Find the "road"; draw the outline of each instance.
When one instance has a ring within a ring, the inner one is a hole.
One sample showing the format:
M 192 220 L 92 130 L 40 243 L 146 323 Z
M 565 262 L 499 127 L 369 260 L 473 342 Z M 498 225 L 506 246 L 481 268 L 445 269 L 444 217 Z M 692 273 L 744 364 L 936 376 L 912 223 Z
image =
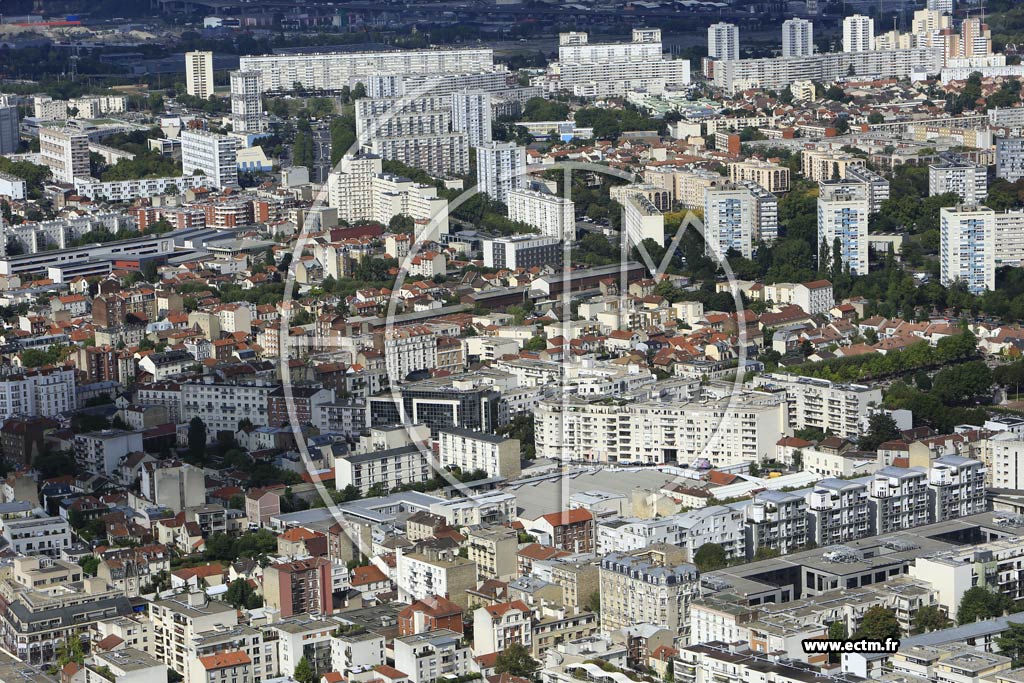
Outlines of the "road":
M 326 182 L 329 173 L 331 169 L 331 144 L 329 127 L 326 123 L 313 128 L 313 146 L 314 166 L 310 171 L 310 180 L 319 183 Z

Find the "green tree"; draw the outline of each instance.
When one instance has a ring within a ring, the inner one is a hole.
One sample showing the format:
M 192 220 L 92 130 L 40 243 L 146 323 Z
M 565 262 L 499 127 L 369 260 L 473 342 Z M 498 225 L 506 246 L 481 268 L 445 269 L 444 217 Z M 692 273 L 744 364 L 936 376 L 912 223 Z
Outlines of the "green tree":
M 97 576 L 98 567 L 100 562 L 99 558 L 94 555 L 85 555 L 79 559 L 78 564 L 83 570 L 84 574 L 91 576 Z
M 894 610 L 877 605 L 868 609 L 861 621 L 860 625 L 853 635 L 854 639 L 884 640 L 888 638 L 898 639 L 901 633 L 899 624 Z
M 945 404 L 961 404 L 972 400 L 977 397 L 990 396 L 992 391 L 993 379 L 992 371 L 984 361 L 977 360 L 942 368 L 934 377 L 932 389 Z
M 964 593 L 957 611 L 957 620 L 959 625 L 969 624 L 981 620 L 1001 616 L 1012 608 L 1012 602 L 1006 595 L 992 591 L 982 586 L 977 586 L 969 589 Z
M 80 632 L 76 631 L 72 636 L 62 641 L 57 650 L 57 664 L 61 668 L 70 663 L 84 664 L 85 655 Z
M 263 598 L 259 596 L 246 579 L 242 578 L 238 578 L 230 584 L 224 596 L 224 600 L 236 608 L 254 609 L 263 606 Z
M 200 462 L 204 460 L 206 456 L 207 444 L 207 432 L 206 427 L 202 419 L 197 416 L 190 421 L 188 431 L 188 449 L 190 457 L 195 460 Z
M 293 677 L 297 683 L 316 683 L 317 677 L 310 663 L 304 655 L 296 665 L 294 670 Z
M 927 605 L 918 609 L 913 620 L 913 632 L 916 634 L 939 630 L 946 628 L 950 625 L 951 621 L 941 609 L 936 605 Z
M 539 663 L 532 658 L 528 650 L 521 643 L 515 642 L 498 654 L 494 671 L 499 674 L 507 673 L 514 676 L 533 678 L 539 668 Z
M 547 346 L 547 342 L 543 336 L 538 335 L 533 337 L 525 343 L 524 348 L 525 351 L 530 351 L 537 352 L 546 350 Z
M 596 614 L 599 614 L 601 610 L 601 600 L 599 591 L 595 590 L 588 596 L 584 608 Z
M 1009 623 L 1009 628 L 996 638 L 996 643 L 1001 654 L 1012 658 L 1012 668 L 1018 668 L 1024 666 L 1024 624 L 1016 623 Z
M 893 418 L 888 413 L 876 412 L 869 419 L 869 426 L 867 432 L 861 436 L 858 445 L 861 450 L 868 451 L 876 451 L 881 443 L 900 438 L 900 432 Z
M 780 552 L 778 548 L 773 548 L 765 546 L 757 548 L 753 560 L 758 561 L 768 559 L 772 559 L 780 556 Z
M 714 543 L 705 543 L 694 553 L 693 562 L 701 572 L 713 571 L 725 567 L 727 563 L 727 553 L 722 545 Z
M 828 624 L 828 639 L 832 641 L 845 641 L 849 636 L 848 630 L 845 621 L 835 621 Z M 838 663 L 841 657 L 840 653 L 829 652 L 829 663 Z

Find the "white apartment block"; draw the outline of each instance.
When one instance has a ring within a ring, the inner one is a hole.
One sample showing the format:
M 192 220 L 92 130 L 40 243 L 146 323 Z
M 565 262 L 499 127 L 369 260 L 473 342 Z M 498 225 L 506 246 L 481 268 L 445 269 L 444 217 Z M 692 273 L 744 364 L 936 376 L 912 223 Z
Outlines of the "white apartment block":
M 960 205 L 955 207 L 945 207 L 940 210 L 940 263 L 942 284 L 948 286 L 956 281 L 963 282 L 971 293 L 978 294 L 995 288 L 996 257 L 995 252 L 996 226 L 996 213 L 988 207 L 977 205 Z
M 851 165 L 846 168 L 844 179 L 848 184 L 852 182 L 863 184 L 868 195 L 868 204 L 869 214 L 878 213 L 881 209 L 882 203 L 889 198 L 890 185 L 887 179 L 863 165 Z
M 657 93 L 669 88 L 685 86 L 690 83 L 689 60 L 671 60 L 663 55 L 660 29 L 634 29 L 631 43 L 590 43 L 587 33 L 577 32 L 559 34 L 559 61 L 549 66 L 546 84 L 554 90 L 567 90 L 578 96 L 623 96 L 629 91 L 640 90 Z
M 451 95 L 452 119 L 452 131 L 466 134 L 468 146 L 476 148 L 492 141 L 492 110 L 490 93 L 483 91 L 460 90 Z
M 508 215 L 511 220 L 524 223 L 538 229 L 543 235 L 571 241 L 575 236 L 575 207 L 571 200 L 557 195 L 534 190 L 522 189 L 509 190 L 507 197 Z
M 17 106 L 4 104 L 0 97 L 0 154 L 11 154 L 17 152 L 20 144 L 19 111 Z M 0 189 L 0 194 L 5 194 L 11 196 L 8 190 Z
M 126 431 L 118 429 L 110 429 L 95 432 L 74 434 L 74 452 L 76 461 L 87 471 L 111 478 L 118 469 L 122 459 L 130 453 L 143 452 L 142 431 Z
M 24 200 L 27 196 L 27 183 L 23 179 L 4 173 L 0 173 L 0 196 L 15 200 Z M 14 149 L 8 149 L 8 153 L 16 150 L 17 147 L 15 143 Z M 0 110 L 0 117 L 2 117 L 2 110 Z M 0 142 L 0 149 L 2 149 L 2 142 Z M 2 126 L 2 121 L 0 121 L 0 126 Z
M 465 175 L 469 168 L 469 150 L 466 136 L 461 133 L 441 133 L 437 134 L 419 134 L 397 137 L 379 137 L 372 140 L 370 150 L 383 158 L 398 161 L 408 166 L 420 169 L 438 177 L 449 177 L 453 175 Z
M 533 642 L 532 637 L 534 611 L 519 600 L 480 607 L 473 612 L 473 653 L 478 657 L 489 654 L 503 652 L 514 644 L 519 644 L 531 651 Z
M 538 235 L 512 235 L 483 241 L 483 265 L 488 268 L 507 268 L 513 270 L 520 268 L 561 264 L 563 255 L 563 244 L 557 237 Z
M 384 343 L 384 349 L 387 372 L 392 383 L 403 381 L 413 372 L 437 368 L 437 350 L 439 334 L 435 329 L 421 325 L 394 327 L 386 333 Z
M 239 421 L 247 417 L 255 427 L 268 426 L 268 396 L 274 387 L 261 385 L 202 383 L 189 383 L 181 385 L 181 422 L 189 422 L 195 417 L 199 417 L 206 425 L 208 437 L 212 440 L 219 431 L 237 432 Z
M 516 478 L 520 473 L 520 443 L 518 439 L 506 438 L 491 434 L 456 428 L 450 428 L 439 431 L 439 441 L 438 458 L 442 467 L 458 467 L 464 472 L 479 470 L 485 471 L 489 477 Z
M 708 26 L 708 57 L 715 60 L 739 60 L 739 30 L 736 25 L 724 22 L 719 22 Z
M 263 75 L 261 86 L 265 91 L 288 91 L 297 83 L 309 90 L 340 90 L 344 87 L 367 81 L 380 74 L 417 75 L 469 74 L 494 71 L 493 50 L 486 48 L 463 48 L 457 49 L 385 51 L 379 52 L 307 53 L 280 55 L 245 56 L 240 59 L 240 71 L 260 71 Z
M 807 538 L 819 546 L 825 546 L 841 544 L 871 535 L 873 531 L 873 521 L 869 505 L 868 490 L 866 484 L 829 477 L 818 482 L 806 496 L 806 512 L 809 522 Z
M 37 415 L 51 417 L 72 410 L 76 407 L 76 386 L 74 369 L 68 366 L 27 370 L 11 369 L 0 375 L 0 418 L 4 419 L 14 415 Z
M 360 671 L 365 671 L 386 663 L 385 644 L 383 636 L 369 631 L 362 633 L 354 633 L 338 635 L 332 638 L 332 655 L 331 670 L 339 672 L 343 676 L 347 678 L 353 673 Z
M 834 81 L 847 76 L 851 73 L 879 78 L 907 78 L 914 72 L 939 73 L 943 66 L 943 51 L 941 46 L 905 49 L 856 52 L 824 53 L 811 55 L 773 58 L 745 59 L 717 63 L 714 72 L 714 84 L 731 94 L 741 90 L 753 88 L 781 90 L 797 82 L 808 81 Z
M 525 148 L 512 142 L 492 141 L 476 147 L 477 189 L 498 202 L 507 204 L 509 191 L 523 187 L 526 170 L 526 161 Z
M 939 522 L 984 512 L 987 508 L 986 497 L 986 469 L 980 461 L 959 456 L 950 455 L 941 457 L 932 462 L 928 472 L 928 481 L 932 508 L 931 521 Z
M 996 176 L 1009 182 L 1013 183 L 1024 176 L 1024 138 L 1018 137 L 1005 137 L 996 139 Z
M 863 385 L 834 383 L 827 380 L 775 373 L 767 373 L 755 376 L 754 383 L 759 390 L 784 394 L 789 405 L 789 424 L 793 429 L 818 428 L 844 438 L 851 438 L 860 435 L 860 422 L 868 415 L 869 407 L 881 404 L 882 394 L 880 389 Z
M 983 202 L 987 196 L 987 167 L 955 159 L 952 159 L 929 165 L 929 197 L 949 193 L 955 193 L 963 204 L 977 204 Z
M 641 550 L 658 542 L 681 547 L 686 550 L 686 557 L 692 562 L 694 554 L 700 546 L 709 543 L 721 544 L 729 558 L 745 557 L 745 526 L 743 512 L 728 506 L 709 506 L 670 516 L 651 519 L 615 518 L 607 524 L 599 521 L 596 530 L 596 551 L 601 556 L 614 552 L 626 553 Z
M 190 683 L 190 664 L 195 654 L 191 647 L 194 640 L 219 628 L 229 628 L 238 625 L 238 615 L 236 610 L 226 603 L 211 600 L 202 592 L 180 594 L 169 599 L 155 601 L 149 604 L 148 616 L 153 626 L 153 641 L 152 652 L 156 658 L 185 677 L 185 682 Z
M 469 167 L 469 135 L 453 129 L 452 95 L 428 95 L 415 98 L 363 98 L 356 102 L 356 133 L 361 145 L 383 158 L 398 161 L 440 177 L 465 174 Z
M 622 213 L 622 224 L 625 237 L 631 245 L 639 245 L 645 240 L 651 240 L 660 246 L 664 246 L 665 242 L 664 214 L 647 197 L 641 194 L 631 194 L 625 198 Z
M 847 183 L 827 181 L 822 183 L 817 205 L 818 209 L 818 224 L 817 245 L 819 253 L 823 243 L 827 246 L 834 260 L 838 255 L 844 268 L 848 265 L 852 273 L 862 275 L 868 273 L 869 263 L 868 234 L 869 201 L 867 187 L 862 184 L 852 185 Z M 832 253 L 837 240 L 840 248 L 839 255 Z
M 429 683 L 468 675 L 473 668 L 472 651 L 462 643 L 461 635 L 446 629 L 440 629 L 412 635 L 395 638 L 393 643 L 395 668 L 407 675 L 409 683 Z
M 782 22 L 782 57 L 808 57 L 814 53 L 813 24 L 807 20 L 795 18 Z
M 43 516 L 39 517 L 18 518 L 2 520 L 2 535 L 9 549 L 17 555 L 28 556 L 42 555 L 54 557 L 61 556 L 62 551 L 70 547 L 71 539 L 70 527 L 67 521 L 60 517 Z
M 208 183 L 217 189 L 238 186 L 236 160 L 239 141 L 235 137 L 208 132 L 187 130 L 181 132 L 182 162 L 182 175 L 194 175 L 197 170 L 205 174 Z
M 888 466 L 877 471 L 868 486 L 869 496 L 874 511 L 873 518 L 874 529 L 877 534 L 883 534 L 928 524 L 931 520 L 928 483 L 928 474 L 924 469 L 914 468 L 903 468 Z
M 803 497 L 794 493 L 770 490 L 758 493 L 744 510 L 747 527 L 747 548 L 748 556 L 753 556 L 757 548 L 769 548 L 776 549 L 783 555 L 794 552 L 806 545 L 808 520 L 806 512 L 806 503 Z
M 746 258 L 751 258 L 753 253 L 752 247 L 754 232 L 754 198 L 746 188 L 729 185 L 712 188 L 708 188 L 705 194 L 704 217 L 706 254 L 720 261 L 725 260 L 730 250 L 734 250 Z
M 426 599 L 436 595 L 446 597 L 464 608 L 469 604 L 465 590 L 476 588 L 478 575 L 476 564 L 467 559 L 456 556 L 446 559 L 432 559 L 420 553 L 410 553 L 399 550 L 397 555 L 395 579 L 399 594 L 399 599 L 408 602 Z
M 88 177 L 90 173 L 89 152 L 89 139 L 87 134 L 67 128 L 40 126 L 39 131 L 40 155 L 41 163 L 49 168 L 55 181 L 70 184 L 78 177 Z
M 670 401 L 645 401 L 619 405 L 600 401 L 589 402 L 575 397 L 542 401 L 535 412 L 537 456 L 577 462 L 661 464 L 674 461 L 688 463 L 698 458 L 705 458 L 717 467 L 747 462 L 760 462 L 774 457 L 775 444 L 788 427 L 787 402 L 781 397 L 749 394 L 734 398 L 700 402 Z
M 130 202 L 135 199 L 182 193 L 186 190 L 202 187 L 207 183 L 206 177 L 201 175 L 185 175 L 181 176 L 113 181 L 102 181 L 88 176 L 75 178 L 74 184 L 77 193 L 95 200 L 104 200 L 114 202 Z
M 989 438 L 988 443 L 988 448 L 990 452 L 991 471 L 991 484 L 993 488 L 1016 489 L 1024 489 L 1024 438 L 1011 432 L 1002 432 Z
M 262 133 L 266 128 L 266 120 L 263 115 L 261 73 L 257 71 L 234 71 L 230 73 L 231 107 L 231 118 L 233 132 L 250 133 Z
M 874 50 L 874 19 L 864 15 L 856 14 L 843 19 L 843 52 L 864 52 Z
M 425 482 L 434 475 L 431 453 L 415 445 L 406 445 L 401 447 L 364 453 L 352 453 L 336 459 L 335 464 L 336 479 L 339 490 L 352 485 L 365 495 L 375 488 L 389 491 L 402 485 Z
M 203 99 L 207 99 L 213 94 L 214 90 L 213 61 L 212 63 L 213 53 L 208 51 L 193 51 L 185 54 L 186 89 L 188 94 Z

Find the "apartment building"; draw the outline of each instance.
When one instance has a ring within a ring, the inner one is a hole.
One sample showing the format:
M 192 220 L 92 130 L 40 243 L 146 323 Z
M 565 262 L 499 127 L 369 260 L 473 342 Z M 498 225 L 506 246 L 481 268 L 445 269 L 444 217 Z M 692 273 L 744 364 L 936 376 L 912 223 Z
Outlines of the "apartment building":
M 206 100 L 214 93 L 213 53 L 208 51 L 194 51 L 185 53 L 186 88 L 188 95 Z
M 564 246 L 560 238 L 552 236 L 524 235 L 514 235 L 482 240 L 484 266 L 488 268 L 505 268 L 513 270 L 547 266 L 560 266 L 563 260 Z
M 17 152 L 20 144 L 19 117 L 17 106 L 11 105 L 7 105 L 0 103 L 0 154 L 12 154 Z M 0 194 L 8 194 L 1 190 L 0 190 Z
M 624 206 L 629 197 L 636 195 L 644 197 L 657 209 L 662 212 L 666 212 L 672 210 L 672 196 L 670 190 L 662 186 L 649 183 L 629 183 L 631 184 L 612 186 L 609 191 L 611 199 Z
M 947 286 L 957 281 L 963 282 L 971 293 L 978 294 L 995 288 L 996 253 L 996 213 L 988 207 L 975 204 L 945 207 L 940 210 L 940 262 L 941 282 Z
M 540 517 L 527 525 L 531 533 L 537 533 L 543 537 L 545 544 L 576 554 L 593 552 L 595 543 L 595 524 L 594 515 L 588 510 L 581 508 L 575 508 L 568 510 L 547 514 Z
M 347 52 L 301 53 L 243 56 L 240 60 L 239 71 L 257 71 L 262 73 L 262 90 L 279 92 L 291 90 L 296 82 L 308 90 L 340 90 L 355 83 L 368 81 L 371 77 L 383 74 L 400 75 L 417 75 L 470 74 L 495 71 L 492 50 L 488 48 L 403 50 L 372 52 Z
M 182 152 L 182 175 L 195 175 L 198 170 L 204 175 L 211 186 L 217 189 L 223 189 L 229 187 L 237 187 L 238 181 L 236 159 L 239 141 L 235 137 L 199 130 L 183 130 L 180 136 Z
M 540 80 L 548 89 L 570 91 L 573 95 L 585 97 L 622 96 L 631 91 L 642 90 L 661 92 L 668 88 L 682 87 L 690 83 L 689 60 L 673 60 L 662 54 L 661 29 L 633 28 L 631 43 L 590 43 L 588 34 L 584 32 L 560 33 L 558 62 L 549 66 L 547 77 Z
M 744 510 L 747 529 L 747 542 L 748 556 L 752 557 L 757 549 L 762 548 L 776 549 L 783 555 L 796 551 L 807 544 L 808 536 L 807 503 L 803 497 L 795 494 L 779 491 L 764 491 L 755 495 L 752 501 Z
M 928 472 L 928 480 L 931 508 L 930 521 L 937 522 L 959 518 L 983 512 L 987 509 L 986 494 L 986 469 L 980 461 L 955 455 L 949 455 L 938 458 L 932 462 Z
M 475 148 L 491 143 L 492 137 L 492 114 L 491 95 L 488 91 L 476 90 L 458 90 L 451 95 L 452 119 L 452 131 L 466 134 L 468 146 Z
M 622 223 L 624 235 L 631 245 L 640 245 L 646 240 L 651 240 L 662 247 L 666 241 L 665 237 L 664 216 L 654 203 L 642 194 L 633 193 L 626 197 L 623 205 L 622 218 Z
M 375 667 L 386 664 L 387 660 L 385 652 L 385 640 L 382 635 L 369 631 L 361 632 L 355 628 L 352 632 L 335 635 L 332 639 L 332 659 L 331 670 L 339 672 L 343 676 L 348 677 L 354 674 L 371 670 Z
M 743 181 L 753 181 L 771 193 L 782 193 L 790 191 L 791 178 L 790 168 L 758 159 L 749 159 L 744 161 L 729 163 L 729 178 L 731 182 L 736 183 Z
M 821 190 L 817 201 L 818 211 L 818 226 L 817 243 L 820 249 L 827 247 L 833 261 L 840 258 L 843 267 L 849 266 L 852 273 L 862 275 L 868 273 L 869 263 L 868 234 L 869 198 L 867 188 L 861 184 L 851 184 L 840 181 L 825 181 L 820 184 Z M 839 248 L 838 253 L 833 253 L 837 244 Z
M 509 191 L 523 187 L 526 170 L 526 161 L 525 148 L 512 142 L 489 140 L 485 143 L 476 145 L 477 189 L 498 202 L 507 204 Z
M 1024 439 L 1019 435 L 1008 431 L 997 433 L 988 439 L 987 446 L 989 453 L 989 459 L 991 486 L 998 489 L 1019 489 L 1024 488 Z
M 362 146 L 382 158 L 397 161 L 440 177 L 467 174 L 469 167 L 469 136 L 453 129 L 452 96 L 431 95 L 413 98 L 363 98 L 356 102 L 356 132 Z
M 263 595 L 267 605 L 279 611 L 281 616 L 286 618 L 297 615 L 328 616 L 333 612 L 332 573 L 332 566 L 330 561 L 322 557 L 311 558 L 271 564 L 264 570 L 263 583 Z
M 41 163 L 50 169 L 53 179 L 58 182 L 72 184 L 77 177 L 90 177 L 89 148 L 89 138 L 86 133 L 77 131 L 69 127 L 41 126 L 39 130 L 40 158 Z
M 860 434 L 860 422 L 866 417 L 871 406 L 881 404 L 882 398 L 881 390 L 864 385 L 834 383 L 827 380 L 775 373 L 765 373 L 754 378 L 754 386 L 762 391 L 784 394 L 789 407 L 789 424 L 793 429 L 816 428 L 844 438 L 853 438 Z
M 530 650 L 534 647 L 532 643 L 534 611 L 519 599 L 478 608 L 474 613 L 473 618 L 474 635 L 473 642 L 474 655 L 478 657 L 489 654 L 503 652 L 515 643 Z
M 962 203 L 972 205 L 983 203 L 987 195 L 987 167 L 971 163 L 959 158 L 945 158 L 938 163 L 929 165 L 929 196 L 933 196 L 950 193 L 956 194 Z
M 143 453 L 143 432 L 117 429 L 111 429 L 75 435 L 74 440 L 75 461 L 87 471 L 112 478 L 119 468 L 121 461 L 130 453 Z
M 538 229 L 542 235 L 562 240 L 573 240 L 575 236 L 575 209 L 572 200 L 553 194 L 534 190 L 516 188 L 508 191 L 507 196 L 508 216 L 511 220 L 527 224 Z
M 509 527 L 491 527 L 470 531 L 468 535 L 467 557 L 477 565 L 479 578 L 483 580 L 488 579 L 496 579 L 502 581 L 509 581 L 517 576 L 518 533 Z
M 53 517 L 46 515 L 4 520 L 2 524 L 2 536 L 11 550 L 19 555 L 32 556 L 40 555 L 54 557 L 60 557 L 63 551 L 70 547 L 71 543 L 70 527 L 67 521 L 61 517 Z
M 640 550 L 654 543 L 664 543 L 685 549 L 687 560 L 692 562 L 693 556 L 702 545 L 712 543 L 722 546 L 730 560 L 746 556 L 745 524 L 743 512 L 726 506 L 712 505 L 669 516 L 647 519 L 621 518 L 598 522 L 596 552 L 601 556 L 610 552 L 630 552 Z
M 775 445 L 779 437 L 788 427 L 792 410 L 781 395 L 771 396 L 744 394 L 734 398 L 703 401 L 651 401 L 629 402 L 588 401 L 574 397 L 541 401 L 535 413 L 537 455 L 567 461 L 662 464 L 673 461 L 688 463 L 698 458 L 705 458 L 718 467 L 744 462 L 760 462 L 774 457 Z
M 739 49 L 739 28 L 734 24 L 723 22 L 719 22 L 709 26 L 707 31 L 708 57 L 714 60 L 735 60 L 740 58 Z
M 231 123 L 233 131 L 243 133 L 262 133 L 266 128 L 267 121 L 263 114 L 261 73 L 257 71 L 231 71 L 230 78 Z
M 202 592 L 178 594 L 172 598 L 155 601 L 149 604 L 149 618 L 152 623 L 153 643 L 151 654 L 185 678 L 186 683 L 192 683 L 189 663 L 194 659 L 191 649 L 192 641 L 219 628 L 236 626 L 238 622 L 237 611 L 226 603 L 211 600 Z
M 438 368 L 438 344 L 441 334 L 433 328 L 423 325 L 413 326 L 395 327 L 387 331 L 384 342 L 384 351 L 388 375 L 392 382 L 400 382 L 406 380 L 411 373 Z
M 410 683 L 431 683 L 448 678 L 466 676 L 471 672 L 472 656 L 471 650 L 462 643 L 462 635 L 445 629 L 395 638 L 393 643 L 395 668 L 407 676 Z
M 496 435 L 456 428 L 452 428 L 439 431 L 439 442 L 438 456 L 441 466 L 446 467 L 454 466 L 465 472 L 481 470 L 487 473 L 488 477 L 516 478 L 520 473 L 520 440 L 501 437 Z
M 813 23 L 807 20 L 795 18 L 782 22 L 782 57 L 808 57 L 814 53 L 815 49 L 813 35 Z
M 867 193 L 869 214 L 874 214 L 881 211 L 882 203 L 890 197 L 890 183 L 885 177 L 861 165 L 850 165 L 846 169 L 843 180 L 849 183 L 859 183 L 864 185 Z
M 468 609 L 468 599 L 467 590 L 476 588 L 478 577 L 476 564 L 469 560 L 457 556 L 451 557 L 429 556 L 423 553 L 407 553 L 400 550 L 397 555 L 395 581 L 398 587 L 399 599 L 404 601 L 425 600 L 436 595 L 447 598 L 464 609 Z
M 941 47 L 912 47 L 904 49 L 827 53 L 771 58 L 744 59 L 718 62 L 714 70 L 714 84 L 731 94 L 751 88 L 782 90 L 797 82 L 808 81 L 831 82 L 852 74 L 886 78 L 908 78 L 912 72 L 939 73 L 943 66 L 943 51 Z M 799 39 L 792 42 L 803 50 L 808 43 Z
M 704 217 L 706 253 L 719 261 L 725 260 L 730 250 L 736 251 L 745 258 L 751 258 L 753 251 L 752 247 L 755 229 L 754 206 L 754 199 L 747 189 L 733 185 L 724 185 L 706 190 L 704 204 Z
M 398 634 L 403 636 L 443 629 L 451 630 L 459 633 L 463 633 L 463 610 L 456 603 L 439 596 L 434 596 L 428 599 L 414 602 L 399 613 L 398 618 Z M 516 556 L 513 552 L 513 564 Z
M 239 624 L 232 626 L 218 625 L 194 637 L 187 645 L 186 662 L 193 662 L 202 658 L 229 653 L 243 653 L 248 657 L 250 664 L 249 669 L 252 683 L 259 683 L 279 675 L 277 632 L 267 631 L 246 625 Z M 200 681 L 205 674 L 200 670 L 199 675 Z
M 355 486 L 364 496 L 371 491 L 389 491 L 402 485 L 425 482 L 435 476 L 432 453 L 416 445 L 407 445 L 396 448 L 372 451 L 365 453 L 352 453 L 335 459 L 336 484 L 339 490 L 349 486 Z
M 830 149 L 803 149 L 801 153 L 801 169 L 804 176 L 808 179 L 819 183 L 828 181 L 845 179 L 852 168 L 864 166 L 865 162 L 863 158 L 854 156 L 844 152 L 834 151 Z
M 1003 137 L 995 140 L 996 152 L 996 176 L 1009 182 L 1013 183 L 1024 176 L 1024 138 L 1018 137 Z
M 806 512 L 808 519 L 807 540 L 819 546 L 837 545 L 868 536 L 873 532 L 873 521 L 868 496 L 868 487 L 864 484 L 841 479 L 829 478 L 818 481 L 806 496 Z
M 476 431 L 495 432 L 499 427 L 508 422 L 508 407 L 502 399 L 501 392 L 488 384 L 476 381 L 467 376 L 453 377 L 440 377 L 405 383 L 398 388 L 401 396 L 397 402 L 390 396 L 376 396 L 369 399 L 370 426 L 383 426 L 401 424 L 410 421 L 415 424 L 426 424 L 435 438 L 441 428 L 460 427 Z
M 137 199 L 165 195 L 174 195 L 204 186 L 207 181 L 205 176 L 185 175 L 179 176 L 112 181 L 103 181 L 90 177 L 77 177 L 74 182 L 76 193 L 100 201 L 104 200 L 112 202 L 129 202 Z
M 912 469 L 889 466 L 876 471 L 868 487 L 870 502 L 874 511 L 874 528 L 877 535 L 924 525 L 930 521 L 931 513 L 927 472 L 920 469 Z
M 843 18 L 843 52 L 864 52 L 873 50 L 875 33 L 874 19 L 868 16 L 857 14 Z
M 685 643 L 689 635 L 689 605 L 698 593 L 698 571 L 694 565 L 678 561 L 678 549 L 663 545 L 653 545 L 649 548 L 631 553 L 610 553 L 602 558 L 600 566 L 601 628 L 606 632 L 627 628 L 637 624 L 649 624 L 667 629 L 679 635 Z
M 670 190 L 673 201 L 680 204 L 684 209 L 702 209 L 704 205 L 704 200 L 706 189 L 722 185 L 728 181 L 719 174 L 705 169 L 688 169 L 668 167 L 649 167 L 644 170 L 644 182 Z
M 14 415 L 37 415 L 47 417 L 54 417 L 61 413 L 68 412 L 76 407 L 76 384 L 73 366 L 55 366 L 27 370 L 11 367 L 0 372 L 0 418 L 5 419 Z
M 229 431 L 233 434 L 237 431 L 239 421 L 246 417 L 255 427 L 268 426 L 268 397 L 275 387 L 266 385 L 211 383 L 187 383 L 181 385 L 181 422 L 189 422 L 195 417 L 199 417 L 206 426 L 208 436 L 212 439 L 220 432 Z

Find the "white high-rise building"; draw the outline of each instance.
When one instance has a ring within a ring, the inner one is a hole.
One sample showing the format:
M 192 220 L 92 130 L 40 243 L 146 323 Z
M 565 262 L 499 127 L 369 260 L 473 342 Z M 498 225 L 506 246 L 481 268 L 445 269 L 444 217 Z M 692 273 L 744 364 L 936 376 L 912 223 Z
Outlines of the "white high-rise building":
M 184 131 L 180 134 L 182 151 L 182 175 L 193 175 L 196 170 L 202 171 L 214 188 L 221 189 L 227 187 L 237 187 L 237 156 L 238 138 L 204 131 Z
M 72 184 L 77 177 L 90 177 L 89 150 L 89 139 L 86 133 L 64 128 L 40 126 L 39 131 L 40 153 L 42 164 L 50 168 L 53 178 L 58 182 Z
M 725 259 L 731 248 L 746 258 L 752 257 L 752 245 L 755 222 L 755 198 L 747 188 L 730 184 L 706 189 L 704 214 L 706 253 L 721 260 Z
M 622 222 L 624 234 L 630 245 L 638 245 L 647 239 L 652 240 L 660 246 L 664 246 L 665 242 L 664 214 L 645 195 L 637 193 L 626 197 L 623 205 Z
M 452 131 L 466 134 L 468 146 L 477 147 L 491 141 L 492 137 L 492 113 L 490 93 L 483 91 L 474 91 L 465 90 L 452 93 Z
M 976 204 L 984 201 L 987 195 L 987 167 L 978 165 L 958 159 L 946 159 L 938 163 L 929 165 L 929 197 L 948 193 L 956 193 L 963 204 Z
M 521 222 L 537 228 L 542 234 L 562 239 L 572 240 L 575 235 L 575 214 L 574 203 L 569 199 L 553 194 L 527 189 L 515 189 L 509 191 L 507 195 L 508 216 L 511 220 Z
M 812 22 L 803 19 L 796 18 L 785 21 L 782 26 L 782 57 L 800 57 L 809 56 L 814 53 L 813 28 Z
M 820 192 L 817 204 L 818 214 L 818 229 L 816 251 L 820 254 L 823 242 L 827 247 L 832 258 L 837 257 L 833 252 L 837 239 L 840 251 L 838 255 L 844 268 L 848 265 L 853 274 L 865 275 L 869 269 L 868 231 L 869 199 L 867 185 L 860 183 L 852 184 L 841 181 L 825 181 L 820 184 Z
M 716 60 L 739 60 L 739 30 L 736 25 L 724 22 L 719 22 L 708 27 L 708 57 Z
M 187 94 L 207 100 L 214 90 L 213 65 L 212 58 L 214 53 L 207 51 L 193 51 L 185 54 L 186 87 Z
M 476 159 L 477 189 L 486 194 L 496 201 L 507 204 L 509 191 L 523 186 L 526 169 L 526 161 L 525 148 L 512 142 L 492 141 L 476 147 Z
M 952 14 L 955 8 L 955 0 L 927 0 L 926 8 L 929 10 L 936 11 L 945 14 Z
M 267 128 L 263 113 L 261 94 L 261 74 L 257 71 L 233 71 L 230 75 L 232 125 L 234 132 L 255 133 L 261 133 Z
M 947 286 L 957 281 L 964 282 L 970 292 L 978 294 L 995 288 L 995 247 L 996 213 L 988 207 L 977 205 L 961 205 L 954 207 L 941 208 L 940 213 L 940 253 L 941 283 Z
M 856 14 L 843 19 L 843 52 L 864 52 L 872 50 L 874 45 L 874 19 L 864 15 Z
M 469 169 L 468 135 L 453 130 L 452 99 L 451 95 L 430 95 L 416 98 L 364 98 L 356 101 L 356 133 L 361 145 L 385 159 L 394 160 L 425 171 L 439 177 L 465 174 Z

